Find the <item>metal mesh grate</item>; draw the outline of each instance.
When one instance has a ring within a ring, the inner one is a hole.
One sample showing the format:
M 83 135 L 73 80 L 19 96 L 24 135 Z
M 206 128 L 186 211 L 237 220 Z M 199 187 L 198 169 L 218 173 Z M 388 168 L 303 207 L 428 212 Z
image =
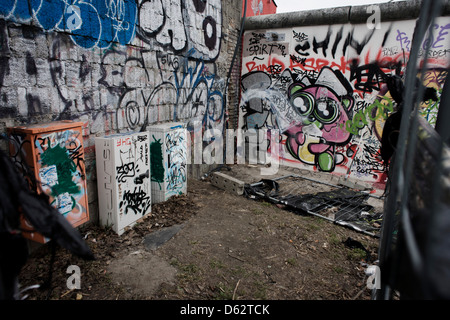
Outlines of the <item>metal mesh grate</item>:
M 338 224 L 353 228 L 355 230 L 374 236 L 378 236 L 379 231 L 381 224 L 381 213 L 376 213 L 373 207 L 366 202 L 370 194 L 360 191 L 356 191 L 346 188 L 332 185 L 295 175 L 291 175 L 270 180 L 265 178 L 259 182 L 246 187 L 246 193 L 253 198 L 258 198 L 285 205 L 291 210 L 298 213 L 305 213 L 320 217 Z M 317 192 L 317 184 L 325 184 L 327 191 Z M 305 179 L 310 181 L 313 183 L 305 183 Z

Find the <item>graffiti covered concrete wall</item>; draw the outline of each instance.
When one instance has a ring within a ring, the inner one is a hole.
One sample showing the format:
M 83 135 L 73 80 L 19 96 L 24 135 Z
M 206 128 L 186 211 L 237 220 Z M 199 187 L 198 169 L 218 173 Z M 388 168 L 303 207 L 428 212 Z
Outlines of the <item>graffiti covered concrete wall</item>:
M 387 84 L 392 75 L 403 76 L 408 61 L 416 19 L 384 22 L 375 25 L 346 23 L 329 25 L 295 26 L 287 28 L 247 30 L 244 35 L 239 126 L 244 129 L 280 129 L 281 157 L 285 165 L 346 175 L 382 186 L 386 179 L 386 167 L 380 156 L 380 141 L 385 120 L 397 107 Z M 423 59 L 428 48 L 428 69 L 424 79 L 424 86 L 435 88 L 435 99 L 426 99 L 421 106 L 421 113 L 431 124 L 435 123 L 443 83 L 448 72 L 450 53 L 450 21 L 448 17 L 439 17 L 433 26 L 433 33 L 426 38 L 421 45 L 420 55 Z
M 241 12 L 241 2 L 237 0 L 224 2 L 220 0 L 177 0 L 173 1 L 153 0 L 8 0 L 0 2 L 0 132 L 11 126 L 59 120 L 76 120 L 84 123 L 85 154 L 90 190 L 89 199 L 96 202 L 94 138 L 101 135 L 140 130 L 142 126 L 166 121 L 201 122 L 203 129 L 216 128 L 223 130 L 226 120 L 228 103 L 235 105 L 237 101 L 225 101 L 226 78 L 239 32 Z M 229 88 L 237 87 L 236 81 L 229 81 Z
M 87 120 L 91 133 L 134 129 L 148 122 L 171 120 L 200 119 L 206 126 L 217 127 L 223 125 L 225 110 L 223 93 L 229 56 L 219 58 L 223 45 L 232 46 L 236 37 L 229 33 L 237 33 L 239 11 L 226 10 L 226 16 L 222 12 L 221 0 L 198 1 L 194 0 L 184 1 L 113 0 L 77 1 L 20 0 L 2 2 L 0 6 L 1 30 L 2 55 L 0 79 L 2 102 L 1 115 L 18 117 L 25 121 L 27 117 L 50 113 L 53 118 L 72 118 Z M 224 41 L 222 32 L 227 34 L 228 38 Z M 224 20 L 227 27 L 222 31 Z

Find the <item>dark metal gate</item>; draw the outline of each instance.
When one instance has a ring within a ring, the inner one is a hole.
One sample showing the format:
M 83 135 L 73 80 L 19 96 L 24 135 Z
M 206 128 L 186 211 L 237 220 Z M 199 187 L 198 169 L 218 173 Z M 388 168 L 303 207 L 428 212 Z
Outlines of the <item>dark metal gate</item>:
M 448 145 L 450 134 L 450 100 L 448 72 L 442 92 L 436 127 L 432 127 L 418 115 L 420 101 L 424 94 L 424 88 L 415 86 L 416 79 L 419 75 L 421 84 L 428 64 L 427 58 L 420 62 L 420 55 L 426 35 L 433 36 L 434 20 L 439 15 L 443 7 L 448 5 L 448 1 L 432 0 L 424 0 L 422 6 L 415 30 L 404 82 L 404 100 L 403 111 L 396 150 L 389 169 L 388 194 L 386 199 L 380 243 L 379 258 L 381 285 L 374 293 L 374 298 L 386 300 L 394 298 L 394 293 L 398 293 L 401 299 L 450 299 L 450 150 Z M 423 56 L 428 57 L 428 47 Z

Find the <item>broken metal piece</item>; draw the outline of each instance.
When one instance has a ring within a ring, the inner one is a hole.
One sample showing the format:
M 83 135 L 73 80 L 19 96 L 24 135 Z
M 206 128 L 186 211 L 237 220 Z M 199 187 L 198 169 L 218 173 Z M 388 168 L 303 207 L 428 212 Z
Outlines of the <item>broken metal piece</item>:
M 270 201 L 277 204 L 282 204 L 293 211 L 313 215 L 343 226 L 349 227 L 359 232 L 378 237 L 380 225 L 375 223 L 381 219 L 381 214 L 376 214 L 373 207 L 365 202 L 371 194 L 363 191 L 356 191 L 347 188 L 324 183 L 335 188 L 334 190 L 310 194 L 302 194 L 301 189 L 301 185 L 297 183 L 299 179 L 304 179 L 306 177 L 292 175 L 277 178 L 272 180 L 266 179 L 254 184 L 246 185 L 244 193 L 254 199 L 262 199 Z M 306 178 L 314 182 L 323 183 L 314 179 Z

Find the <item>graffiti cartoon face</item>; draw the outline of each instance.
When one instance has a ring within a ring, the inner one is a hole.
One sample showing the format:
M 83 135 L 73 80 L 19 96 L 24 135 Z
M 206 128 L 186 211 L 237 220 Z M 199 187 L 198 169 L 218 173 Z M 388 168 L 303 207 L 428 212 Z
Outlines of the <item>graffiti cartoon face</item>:
M 351 89 L 344 81 L 343 77 L 339 77 L 335 72 L 328 68 L 324 68 L 313 85 L 307 79 L 301 83 L 295 83 L 290 86 L 288 94 L 291 106 L 302 118 L 302 122 L 294 125 L 284 132 L 288 137 L 286 144 L 289 151 L 293 157 L 308 164 L 316 165 L 320 170 L 329 172 L 334 170 L 335 165 L 340 162 L 341 157 L 335 153 L 335 146 L 346 144 L 349 140 L 351 136 L 345 129 L 345 122 L 349 119 L 348 110 L 350 110 L 353 104 L 353 100 L 350 93 Z

